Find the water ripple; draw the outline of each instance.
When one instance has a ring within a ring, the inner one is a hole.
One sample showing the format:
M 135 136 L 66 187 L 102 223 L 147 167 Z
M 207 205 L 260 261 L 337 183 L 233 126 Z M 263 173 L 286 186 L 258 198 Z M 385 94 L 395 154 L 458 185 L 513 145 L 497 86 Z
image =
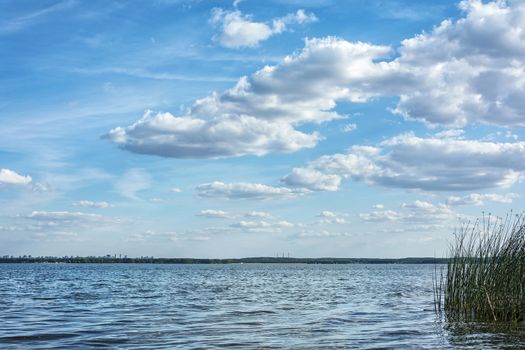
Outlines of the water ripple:
M 433 312 L 432 280 L 433 265 L 318 265 L 254 264 L 232 265 L 132 265 L 0 264 L 0 349 L 81 349 L 85 348 L 154 349 L 261 349 L 362 349 L 444 349 L 517 348 L 525 346 L 522 334 L 489 333 L 482 330 L 467 333 L 464 329 L 449 329 L 438 323 Z

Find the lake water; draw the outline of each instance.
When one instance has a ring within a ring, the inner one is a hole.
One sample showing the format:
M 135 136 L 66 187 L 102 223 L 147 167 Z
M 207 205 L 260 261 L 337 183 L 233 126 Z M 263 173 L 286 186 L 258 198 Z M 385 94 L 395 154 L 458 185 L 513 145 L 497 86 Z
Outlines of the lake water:
M 201 349 L 205 348 L 274 349 L 366 348 L 371 349 L 425 349 L 454 348 L 465 349 L 525 347 L 525 338 L 519 334 L 501 334 L 472 330 L 465 332 L 449 329 L 436 319 L 433 309 L 432 279 L 433 265 L 316 265 L 290 264 L 174 265 L 124 264 L 0 264 L 0 349 L 68 349 L 101 348 L 124 349 Z

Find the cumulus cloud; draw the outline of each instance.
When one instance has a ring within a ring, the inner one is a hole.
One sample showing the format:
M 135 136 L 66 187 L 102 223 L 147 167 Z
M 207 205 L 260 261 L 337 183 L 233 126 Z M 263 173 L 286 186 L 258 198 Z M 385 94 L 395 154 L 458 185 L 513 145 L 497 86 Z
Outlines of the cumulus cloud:
M 323 211 L 317 216 L 325 218 L 333 218 L 337 217 L 337 214 L 331 211 Z
M 272 152 L 293 152 L 301 149 L 314 147 L 321 138 L 317 132 L 305 133 L 297 130 L 296 126 L 307 123 L 320 123 L 346 117 L 334 111 L 338 100 L 361 102 L 375 95 L 359 89 L 359 84 L 367 85 L 374 84 L 363 79 L 372 79 L 380 73 L 375 71 L 375 60 L 389 54 L 390 48 L 362 43 L 352 43 L 331 37 L 307 40 L 304 50 L 285 58 L 279 65 L 265 67 L 251 75 L 240 78 L 235 86 L 221 93 L 214 93 L 197 101 L 181 116 L 174 116 L 169 113 L 155 113 L 148 110 L 141 119 L 126 127 L 116 127 L 104 136 L 122 148 L 135 153 L 181 158 L 216 158 L 249 155 L 262 155 Z M 353 80 L 363 80 L 354 87 L 349 86 Z
M 295 188 L 304 188 L 313 191 L 337 191 L 341 182 L 341 178 L 339 175 L 327 174 L 315 169 L 309 168 L 294 168 L 291 173 L 285 176 L 282 180 L 288 186 Z
M 351 233 L 345 232 L 334 232 L 326 230 L 314 230 L 316 231 L 308 230 L 303 230 L 292 236 L 291 238 L 332 238 L 347 237 L 351 237 L 352 235 Z
M 251 211 L 244 214 L 245 217 L 253 218 L 257 218 L 266 219 L 272 218 L 272 216 L 271 214 L 267 212 L 257 211 Z
M 208 218 L 218 218 L 225 219 L 233 217 L 231 215 L 231 214 L 222 210 L 206 209 L 208 210 L 203 210 L 198 214 L 196 215 Z
M 406 203 L 401 205 L 401 210 L 397 211 L 387 209 L 377 210 L 367 213 L 363 213 L 359 214 L 360 219 L 366 222 L 376 222 L 380 223 L 389 222 L 398 222 L 404 225 L 409 226 L 420 227 L 422 230 L 426 224 L 428 229 L 442 228 L 448 225 L 454 224 L 459 215 L 448 206 L 444 204 L 433 204 L 429 202 L 420 200 L 417 200 L 411 203 Z
M 216 180 L 215 182 L 199 185 L 196 189 L 199 196 L 204 197 L 210 197 L 232 199 L 254 199 L 258 200 L 275 199 L 282 199 L 295 197 L 302 194 L 303 192 L 284 187 L 276 187 L 255 183 L 224 183 Z
M 410 71 L 416 79 L 416 84 L 413 89 L 400 94 L 400 101 L 394 111 L 408 118 L 421 120 L 430 124 L 460 126 L 477 121 L 510 126 L 525 126 L 525 115 L 522 113 L 525 99 L 525 37 L 521 34 L 525 29 L 525 3 L 518 1 L 500 1 L 483 3 L 479 0 L 469 0 L 459 3 L 466 16 L 455 22 L 448 20 L 444 21 L 430 33 L 418 35 L 403 41 L 399 51 L 400 57 L 394 62 Z
M 317 221 L 317 224 L 323 225 L 330 224 L 345 224 L 349 222 L 344 218 L 349 215 L 346 214 L 340 214 L 330 211 L 322 211 L 321 213 L 316 216 L 322 218 Z
M 25 185 L 30 184 L 32 180 L 31 176 L 24 176 L 19 174 L 12 170 L 3 168 L 1 169 L 0 170 L 0 185 Z
M 401 219 L 404 216 L 400 213 L 392 210 L 381 210 L 379 211 L 375 211 L 368 213 L 363 213 L 359 214 L 359 216 L 363 221 L 374 222 L 396 221 Z
M 510 193 L 502 195 L 498 194 L 486 194 L 473 193 L 463 196 L 450 196 L 447 201 L 448 204 L 456 206 L 459 205 L 472 205 L 479 206 L 483 205 L 487 202 L 500 203 L 508 204 L 513 202 L 513 200 L 520 197 L 517 193 Z
M 430 126 L 440 125 L 455 128 L 478 122 L 512 127 L 525 125 L 525 35 L 525 3 L 518 1 L 500 1 L 484 3 L 478 0 L 461 1 L 464 17 L 456 21 L 446 20 L 431 31 L 404 40 L 398 48 L 344 40 L 332 37 L 307 39 L 303 49 L 285 58 L 277 65 L 265 67 L 248 76 L 241 77 L 235 86 L 222 92 L 216 92 L 195 101 L 191 107 L 180 116 L 174 116 L 168 113 L 146 113 L 143 118 L 129 126 L 113 128 L 105 137 L 127 150 L 138 153 L 180 158 L 215 158 L 248 155 L 262 155 L 272 152 L 291 152 L 315 146 L 321 137 L 316 133 L 305 133 L 297 130 L 296 126 L 307 123 L 319 123 L 346 117 L 334 111 L 339 101 L 362 103 L 381 96 L 398 97 L 398 102 L 391 110 L 407 119 L 420 121 Z M 243 40 L 252 46 L 272 33 L 273 28 L 266 24 L 254 22 L 237 11 L 216 10 L 217 23 L 236 23 L 231 32 L 241 31 L 242 35 L 224 39 L 232 45 L 242 46 Z M 299 13 L 289 17 L 299 23 L 304 16 Z M 241 30 L 244 23 L 250 24 L 249 30 Z M 244 34 L 249 37 L 253 36 L 257 39 L 243 39 Z
M 155 113 L 148 110 L 140 120 L 125 128 L 119 127 L 112 129 L 106 137 L 124 149 L 135 153 L 156 155 L 165 157 L 182 158 L 217 158 L 248 155 L 256 155 L 261 156 L 271 152 L 293 152 L 303 148 L 313 148 L 319 139 L 318 133 L 306 134 L 295 129 L 288 123 L 268 121 L 245 115 L 227 116 L 229 115 L 218 116 L 211 120 L 202 119 L 190 116 L 180 117 L 173 116 L 169 113 Z
M 82 201 L 75 202 L 74 201 L 73 206 L 88 208 L 94 208 L 103 209 L 112 207 L 114 206 L 105 201 L 96 202 L 87 200 L 80 200 Z
M 28 219 L 39 221 L 54 221 L 77 222 L 100 222 L 113 221 L 113 220 L 98 214 L 85 213 L 81 212 L 57 211 L 34 211 L 25 217 Z
M 212 11 L 211 22 L 220 29 L 220 33 L 212 38 L 226 48 L 237 49 L 244 47 L 254 47 L 258 46 L 260 42 L 266 40 L 273 35 L 281 33 L 285 31 L 290 24 L 304 24 L 317 21 L 316 16 L 301 9 L 294 13 L 289 14 L 281 18 L 274 19 L 271 24 L 253 21 L 252 16 L 243 14 L 238 10 L 229 11 L 217 8 Z
M 231 228 L 237 229 L 244 232 L 262 232 L 275 233 L 282 232 L 283 229 L 292 228 L 296 226 L 294 224 L 284 220 L 276 222 L 268 222 L 263 220 L 257 221 L 248 221 L 242 220 L 238 222 L 230 225 Z
M 321 219 L 317 221 L 317 224 L 323 225 L 330 224 L 345 224 L 349 222 L 344 218 L 338 217 L 331 219 Z
M 341 130 L 346 133 L 351 132 L 357 129 L 357 125 L 354 123 L 349 123 L 342 126 Z
M 401 207 L 408 209 L 409 213 L 405 216 L 404 220 L 412 223 L 427 224 L 442 222 L 448 223 L 453 222 L 453 219 L 459 218 L 459 215 L 448 206 L 444 204 L 433 204 L 429 202 L 420 200 L 417 200 L 412 203 L 404 204 Z
M 353 146 L 346 154 L 325 155 L 309 163 L 306 167 L 293 169 L 291 174 L 284 177 L 283 182 L 289 186 L 300 187 L 313 191 L 325 190 L 337 190 L 337 186 L 329 187 L 325 186 L 325 179 L 329 176 L 341 179 L 346 178 L 387 187 L 408 188 L 436 191 L 463 191 L 495 187 L 508 187 L 518 181 L 525 169 L 525 142 L 500 143 L 460 139 L 439 138 L 435 137 L 421 138 L 410 132 L 383 141 L 378 147 Z M 319 173 L 318 184 L 309 174 Z M 303 179 L 300 174 L 306 174 Z

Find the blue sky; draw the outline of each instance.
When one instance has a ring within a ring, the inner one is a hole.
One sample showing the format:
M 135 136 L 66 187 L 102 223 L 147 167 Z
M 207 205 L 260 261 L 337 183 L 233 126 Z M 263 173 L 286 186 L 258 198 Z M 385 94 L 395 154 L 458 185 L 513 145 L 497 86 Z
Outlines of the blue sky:
M 502 215 L 523 208 L 525 73 L 525 6 L 519 1 L 482 2 L 478 1 L 347 1 L 325 0 L 297 1 L 194 1 L 158 0 L 149 2 L 56 0 L 52 1 L 5 1 L 0 4 L 0 202 L 0 255 L 85 255 L 126 254 L 130 256 L 197 257 L 273 256 L 284 252 L 294 256 L 380 257 L 443 256 L 455 226 L 484 214 Z

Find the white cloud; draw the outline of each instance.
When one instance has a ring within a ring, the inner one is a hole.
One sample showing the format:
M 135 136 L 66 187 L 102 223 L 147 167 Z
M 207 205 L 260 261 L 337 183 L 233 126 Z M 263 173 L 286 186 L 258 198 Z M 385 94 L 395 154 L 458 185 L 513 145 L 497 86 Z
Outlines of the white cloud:
M 446 204 L 433 204 L 428 201 L 417 200 L 412 203 L 402 204 L 400 211 L 388 210 L 375 210 L 369 213 L 363 213 L 359 214 L 360 219 L 366 222 L 376 222 L 380 223 L 389 222 L 397 222 L 409 228 L 418 227 L 422 229 L 439 229 L 455 225 L 459 215 L 451 209 Z
M 395 221 L 399 220 L 404 217 L 401 213 L 391 210 L 382 210 L 380 211 L 374 211 L 370 213 L 363 213 L 359 214 L 359 216 L 363 221 L 376 222 Z
M 294 168 L 291 174 L 285 176 L 282 180 L 286 185 L 295 188 L 304 188 L 313 191 L 337 191 L 339 187 L 341 179 L 340 175 L 328 174 L 324 173 L 315 169 L 307 168 Z
M 334 37 L 307 39 L 303 50 L 284 58 L 282 62 L 274 66 L 267 66 L 251 75 L 240 78 L 235 86 L 221 93 L 214 93 L 197 101 L 181 116 L 174 116 L 168 113 L 153 114 L 149 112 L 141 119 L 130 126 L 113 128 L 106 137 L 131 152 L 181 158 L 219 158 L 250 154 L 261 155 L 273 152 L 291 152 L 315 146 L 321 137 L 316 133 L 306 134 L 295 129 L 299 124 L 318 123 L 344 117 L 334 110 L 339 101 L 364 102 L 379 96 L 399 97 L 399 101 L 392 111 L 407 118 L 421 121 L 430 126 L 441 125 L 455 128 L 478 122 L 508 126 L 525 126 L 525 37 L 520 34 L 525 31 L 525 3 L 517 1 L 500 1 L 487 3 L 471 0 L 460 3 L 465 16 L 454 22 L 447 19 L 431 31 L 406 39 L 396 51 L 389 47 L 342 40 Z M 253 45 L 270 35 L 273 29 L 266 24 L 253 22 L 238 11 L 216 10 L 216 21 L 232 25 L 232 34 L 225 41 L 232 46 Z M 298 13 L 289 17 L 291 21 L 300 22 L 304 16 Z M 450 133 L 436 137 L 451 137 Z M 246 23 L 250 30 L 241 29 Z
M 0 170 L 0 185 L 4 184 L 7 185 L 25 185 L 30 184 L 32 180 L 31 176 L 24 176 L 19 174 L 12 170 L 3 168 L 1 169 Z
M 295 227 L 294 224 L 287 221 L 269 222 L 263 220 L 259 221 L 248 221 L 242 220 L 238 222 L 230 225 L 231 228 L 237 229 L 244 232 L 262 232 L 275 233 L 282 232 L 283 229 L 287 229 Z
M 170 189 L 170 192 L 174 193 L 178 193 L 182 192 L 182 189 L 181 189 L 177 187 L 174 187 Z
M 307 24 L 312 23 L 318 21 L 318 18 L 312 13 L 306 13 L 303 9 L 299 9 L 294 13 L 290 13 L 285 16 L 281 18 L 274 19 L 272 22 L 273 26 L 273 33 L 280 33 L 288 29 L 287 26 L 294 24 Z
M 513 202 L 513 200 L 520 197 L 517 193 L 510 193 L 502 195 L 498 194 L 484 194 L 472 193 L 461 197 L 459 196 L 450 196 L 446 202 L 450 205 L 472 205 L 479 206 L 483 205 L 487 202 L 500 203 L 508 204 Z
M 346 219 L 338 217 L 331 219 L 321 219 L 317 221 L 317 224 L 323 225 L 338 224 L 347 224 L 348 222 Z
M 215 181 L 215 182 L 199 185 L 196 189 L 200 197 L 211 197 L 233 199 L 255 199 L 259 200 L 272 199 L 282 199 L 295 197 L 302 194 L 302 192 L 293 190 L 285 187 L 276 187 L 255 183 L 226 183 Z
M 285 228 L 290 228 L 295 227 L 295 224 L 289 222 L 285 220 L 281 220 L 276 223 L 277 226 Z
M 340 129 L 344 132 L 351 132 L 357 129 L 357 125 L 354 123 L 350 123 L 346 124 Z
M 345 224 L 349 222 L 343 217 L 349 215 L 345 214 L 340 214 L 330 211 L 322 211 L 321 213 L 316 216 L 322 218 L 317 221 L 317 224 L 323 225 L 332 224 Z
M 398 58 L 387 60 L 390 48 L 366 44 L 354 43 L 332 38 L 332 43 L 322 46 L 320 42 L 328 43 L 330 39 L 315 39 L 307 44 L 303 52 L 307 52 L 312 43 L 327 55 L 333 55 L 331 61 L 304 72 L 302 76 L 311 81 L 310 85 L 328 85 L 330 89 L 339 88 L 341 96 L 332 100 L 348 99 L 353 102 L 366 101 L 375 96 L 397 96 L 400 100 L 392 111 L 409 119 L 418 120 L 430 125 L 441 125 L 458 127 L 477 122 L 509 126 L 525 126 L 524 106 L 525 96 L 525 37 L 519 33 L 525 32 L 525 3 L 518 1 L 500 1 L 484 3 L 478 0 L 460 2 L 465 16 L 457 21 L 445 20 L 429 33 L 424 33 L 405 40 L 397 50 Z M 334 46 L 361 49 L 360 56 L 349 50 L 344 51 L 346 58 L 333 52 Z M 339 74 L 322 74 L 333 69 Z
M 460 5 L 466 16 L 455 22 L 448 20 L 444 21 L 429 34 L 422 34 L 404 41 L 399 50 L 400 56 L 396 61 L 400 67 L 405 67 L 415 78 L 415 87 L 400 94 L 401 99 L 395 111 L 411 119 L 418 119 L 430 124 L 460 126 L 477 121 L 502 125 L 525 125 L 525 116 L 522 111 L 525 98 L 525 54 L 525 38 L 521 34 L 525 29 L 525 3 L 517 1 L 500 1 L 483 4 L 480 0 L 461 1 Z
M 33 211 L 32 213 L 26 216 L 26 218 L 39 221 L 60 221 L 93 222 L 99 222 L 108 220 L 107 218 L 101 215 L 97 214 L 86 213 L 80 212 L 56 211 L 48 212 L 50 211 Z
M 274 229 L 271 224 L 265 221 L 246 221 L 242 220 L 238 222 L 230 225 L 230 227 L 244 230 L 257 231 L 274 231 Z
M 222 210 L 206 209 L 208 210 L 203 210 L 198 214 L 196 215 L 209 218 L 218 218 L 225 219 L 233 217 L 231 215 L 231 214 Z
M 304 230 L 292 236 L 292 238 L 333 238 L 346 237 L 350 237 L 353 235 L 347 232 L 334 232 L 326 230 L 317 230 L 313 231 L 309 230 Z
M 504 138 L 505 139 L 519 140 L 519 136 L 511 131 L 509 130 L 504 131 L 506 132 L 501 131 L 497 131 L 493 133 L 488 134 L 487 136 L 483 138 L 484 140 L 493 141 Z
M 450 223 L 454 223 L 454 219 L 458 219 L 459 215 L 444 204 L 433 204 L 426 201 L 417 200 L 412 203 L 402 205 L 402 208 L 407 208 L 409 212 L 404 219 L 406 222 L 422 224 L 441 223 L 439 222 Z
M 460 129 L 449 129 L 437 133 L 433 136 L 437 138 L 452 139 L 462 139 L 464 134 L 464 130 Z
M 255 218 L 268 219 L 272 218 L 272 216 L 271 214 L 267 212 L 257 211 L 251 211 L 244 214 L 244 216 L 251 218 Z
M 75 202 L 74 201 L 73 206 L 75 206 L 87 208 L 97 208 L 101 209 L 108 208 L 114 206 L 105 201 L 96 202 L 87 200 L 80 200 L 82 201 Z
M 104 136 L 124 149 L 137 153 L 179 158 L 216 158 L 249 155 L 262 155 L 272 152 L 293 152 L 301 149 L 314 147 L 320 139 L 318 132 L 306 133 L 297 130 L 296 126 L 307 123 L 320 123 L 346 117 L 334 111 L 338 100 L 361 102 L 374 95 L 360 89 L 358 84 L 375 85 L 362 79 L 372 79 L 380 73 L 375 71 L 376 60 L 389 54 L 390 48 L 360 43 L 351 43 L 330 37 L 328 38 L 307 40 L 304 50 L 285 58 L 279 65 L 265 67 L 251 75 L 240 78 L 235 86 L 221 93 L 214 93 L 197 101 L 181 116 L 174 116 L 169 113 L 154 113 L 148 110 L 141 119 L 127 127 L 116 127 Z M 356 79 L 363 81 L 350 88 L 350 83 Z
M 331 211 L 323 211 L 317 216 L 325 218 L 333 218 L 337 217 L 337 214 Z
M 319 139 L 318 133 L 306 134 L 296 130 L 289 123 L 267 121 L 248 116 L 220 116 L 211 120 L 207 120 L 188 116 L 184 117 L 176 117 L 168 113 L 154 113 L 148 110 L 141 119 L 130 126 L 124 128 L 120 127 L 111 130 L 106 137 L 124 149 L 136 153 L 157 155 L 165 157 L 184 158 L 217 158 L 248 155 L 256 155 L 261 156 L 271 152 L 293 152 L 303 148 L 313 148 Z
M 273 35 L 281 33 L 286 30 L 288 25 L 295 24 L 304 24 L 318 21 L 314 14 L 307 13 L 303 10 L 299 10 L 295 13 L 289 14 L 284 17 L 274 19 L 271 25 L 265 23 L 252 21 L 252 16 L 242 14 L 239 10 L 227 11 L 216 7 L 212 12 L 211 22 L 220 28 L 220 33 L 212 38 L 223 46 L 232 49 L 238 49 L 244 47 L 256 47 L 262 41 L 266 40 Z
M 260 41 L 264 41 L 274 34 L 273 29 L 265 23 L 253 22 L 249 16 L 245 16 L 239 10 L 231 11 L 226 11 L 222 9 L 213 9 L 211 22 L 220 27 L 221 33 L 213 38 L 223 46 L 235 49 L 243 47 L 254 47 L 258 45 Z
M 377 205 L 373 205 L 372 208 L 375 209 L 384 209 L 384 205 L 382 204 L 375 204 Z
M 477 0 L 460 2 L 464 17 L 454 22 L 447 19 L 429 33 L 424 33 L 405 40 L 396 51 L 389 47 L 357 42 L 350 42 L 332 37 L 307 39 L 302 50 L 284 58 L 279 64 L 262 68 L 249 76 L 241 77 L 234 87 L 198 100 L 181 116 L 174 116 L 168 113 L 146 113 L 144 117 L 130 126 L 113 128 L 106 137 L 131 152 L 181 158 L 218 158 L 251 154 L 262 155 L 272 152 L 291 152 L 315 146 L 321 137 L 316 133 L 307 134 L 297 130 L 296 126 L 307 123 L 319 123 L 345 117 L 334 110 L 340 101 L 362 103 L 379 96 L 398 97 L 399 101 L 392 111 L 408 119 L 421 121 L 430 126 L 439 125 L 456 128 L 477 122 L 508 126 L 525 126 L 525 37 L 519 33 L 525 32 L 525 3 L 518 1 L 502 1 L 483 3 Z M 242 23 L 232 32 L 241 31 L 249 37 L 255 35 L 255 39 L 244 39 L 251 45 L 270 35 L 272 28 L 263 23 L 252 22 L 239 12 L 218 10 L 217 20 L 231 19 L 232 23 Z M 245 22 L 254 30 L 239 30 Z M 301 15 L 295 14 L 294 21 L 300 21 Z M 242 42 L 231 41 L 230 45 L 241 45 Z M 451 138 L 451 133 L 436 136 Z
M 323 156 L 309 163 L 306 167 L 293 169 L 292 173 L 282 179 L 288 186 L 303 187 L 309 190 L 337 190 L 337 187 L 326 188 L 324 178 L 329 177 L 347 178 L 387 187 L 410 188 L 432 191 L 460 191 L 496 187 L 508 187 L 517 182 L 525 170 L 525 142 L 499 143 L 470 140 L 429 137 L 430 138 L 420 138 L 411 133 L 406 133 L 384 141 L 377 147 L 353 146 L 347 154 L 338 154 Z M 302 179 L 300 174 L 320 173 L 318 183 L 310 176 L 306 176 Z

